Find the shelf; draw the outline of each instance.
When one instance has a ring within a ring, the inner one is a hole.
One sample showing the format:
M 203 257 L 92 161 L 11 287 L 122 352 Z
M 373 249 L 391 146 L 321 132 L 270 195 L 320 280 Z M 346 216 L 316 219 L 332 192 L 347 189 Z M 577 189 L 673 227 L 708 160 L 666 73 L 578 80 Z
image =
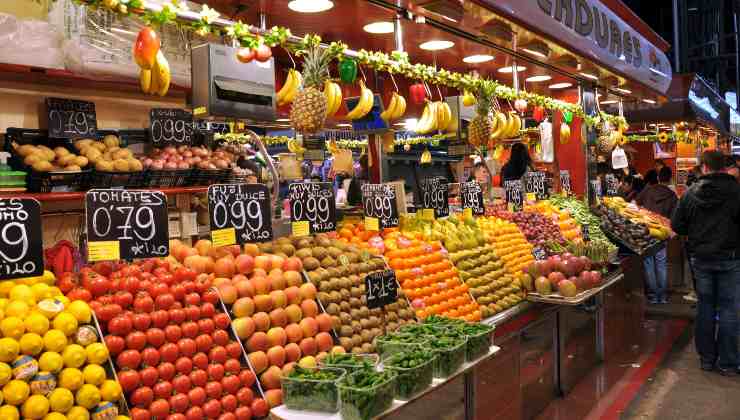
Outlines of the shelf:
M 41 202 L 80 201 L 84 199 L 86 192 L 56 192 L 54 193 L 0 193 L 0 199 L 17 198 L 33 198 Z M 155 189 L 143 189 L 146 190 L 161 191 L 167 195 L 182 194 L 188 194 L 203 193 L 207 192 L 208 186 L 196 186 L 192 187 L 167 188 Z M 143 190 L 135 188 L 134 190 Z

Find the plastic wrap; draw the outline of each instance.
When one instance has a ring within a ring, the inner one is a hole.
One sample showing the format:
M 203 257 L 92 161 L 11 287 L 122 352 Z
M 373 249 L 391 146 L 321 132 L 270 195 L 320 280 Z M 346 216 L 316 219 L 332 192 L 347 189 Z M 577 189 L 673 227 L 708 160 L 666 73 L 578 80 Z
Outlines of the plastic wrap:
M 9 14 L 0 13 L 0 63 L 21 65 L 57 69 L 64 69 L 64 63 L 62 51 L 62 34 L 58 27 L 47 22 L 36 20 L 20 20 Z

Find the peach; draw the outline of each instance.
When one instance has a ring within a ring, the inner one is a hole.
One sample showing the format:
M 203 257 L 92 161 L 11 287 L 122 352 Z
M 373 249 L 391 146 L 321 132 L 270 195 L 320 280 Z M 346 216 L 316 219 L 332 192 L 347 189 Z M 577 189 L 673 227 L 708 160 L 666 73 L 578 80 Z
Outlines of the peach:
M 330 353 L 335 354 L 342 354 L 346 353 L 346 351 L 342 346 L 336 345 L 337 346 L 333 346 L 330 352 Z
M 236 317 L 249 317 L 253 315 L 255 310 L 255 306 L 254 302 L 251 298 L 247 297 L 243 297 L 236 300 L 233 305 L 232 310 Z M 316 319 L 319 320 L 319 318 Z
M 299 345 L 294 342 L 290 342 L 285 346 L 286 360 L 288 362 L 295 362 L 300 359 L 301 355 L 301 351 Z
M 314 356 L 312 355 L 308 355 L 310 356 L 306 356 L 302 357 L 298 363 L 300 367 L 309 369 L 310 368 L 314 368 L 317 366 L 317 362 Z
M 198 274 L 206 273 L 207 267 L 207 260 L 205 257 L 198 255 L 193 255 L 185 258 L 184 261 L 184 265 L 188 268 L 194 271 Z
M 281 327 L 272 327 L 267 333 L 268 347 L 277 346 L 284 346 L 287 342 L 287 336 L 285 330 Z
M 273 309 L 273 300 L 269 295 L 265 294 L 259 294 L 254 297 L 254 301 L 255 305 L 257 311 L 264 312 L 268 312 Z
M 300 321 L 299 326 L 301 327 L 304 337 L 315 337 L 318 332 L 318 324 L 314 318 L 304 318 Z
M 245 254 L 254 258 L 260 254 L 259 248 L 257 244 L 253 244 L 249 243 L 251 244 L 246 244 L 243 246 L 244 254 Z
M 278 308 L 284 308 L 287 304 L 287 297 L 284 291 L 282 290 L 274 290 L 270 292 L 270 296 L 272 299 L 273 303 L 273 307 Z
M 319 362 L 320 362 L 329 354 L 325 351 L 320 351 L 315 357 L 318 363 Z
M 232 285 L 232 281 L 230 279 L 222 277 L 217 277 L 213 280 L 212 285 L 214 287 L 218 287 L 225 284 Z
M 316 288 L 313 284 L 309 283 L 305 283 L 300 286 L 300 293 L 303 299 L 309 299 L 314 300 L 316 297 Z
M 243 318 L 238 318 L 233 321 L 232 325 L 237 335 L 241 340 L 245 340 L 253 334 L 255 330 L 255 323 L 252 318 L 245 317 Z
M 282 371 L 280 367 L 276 366 L 271 366 L 265 371 L 264 371 L 260 377 L 260 381 L 263 387 L 267 389 L 267 390 L 280 388 L 280 381 L 282 377 Z
M 265 392 L 265 399 L 269 407 L 272 408 L 276 407 L 282 404 L 283 398 L 283 394 L 281 389 L 271 389 Z
M 254 268 L 254 259 L 251 255 L 245 254 L 237 255 L 234 262 L 235 263 L 236 269 L 239 273 L 243 274 L 247 274 L 251 273 Z
M 258 351 L 249 353 L 248 358 L 250 363 L 258 375 L 267 369 L 269 365 L 269 361 L 266 354 L 262 351 Z
M 200 256 L 204 256 L 208 255 L 209 252 L 212 247 L 212 242 L 209 240 L 202 239 L 197 241 L 194 247 L 197 251 Z
M 265 255 L 259 255 L 254 258 L 254 260 L 255 268 L 259 268 L 268 271 L 271 269 L 271 260 L 269 256 Z
M 248 352 L 262 351 L 266 351 L 269 347 L 269 343 L 268 336 L 265 332 L 259 331 L 256 332 L 247 340 L 246 345 Z
M 285 293 L 289 304 L 295 304 L 297 305 L 301 303 L 302 299 L 300 295 L 300 290 L 299 288 L 295 286 L 291 286 L 284 290 Z
M 284 365 L 282 369 L 283 376 L 287 376 L 288 375 L 293 371 L 295 364 L 295 362 L 289 362 Z
M 331 349 L 333 345 L 333 341 L 332 337 L 329 333 L 325 332 L 321 332 L 316 335 L 315 339 L 317 347 L 320 352 L 326 352 Z
M 272 272 L 269 276 L 268 274 L 268 279 L 270 282 L 272 290 L 278 290 L 282 291 L 286 288 L 287 282 L 282 274 L 274 274 L 273 276 Z
M 203 259 L 205 266 L 205 273 L 213 273 L 215 268 L 215 263 L 213 258 L 209 257 L 203 257 Z
M 300 273 L 296 271 L 286 271 L 283 275 L 286 281 L 288 286 L 295 286 L 297 287 L 303 284 L 303 279 Z
M 318 315 L 319 309 L 317 303 L 313 300 L 304 300 L 300 305 L 304 318 L 309 317 L 314 317 Z
M 218 292 L 221 298 L 225 304 L 229 305 L 233 304 L 236 300 L 238 296 L 237 289 L 230 284 L 223 284 L 218 287 Z
M 267 277 L 267 273 L 264 269 L 260 268 L 255 268 L 252 273 L 252 274 L 251 278 L 260 277 Z
M 307 355 L 314 356 L 317 352 L 317 347 L 316 340 L 312 337 L 307 337 L 300 341 L 299 346 L 301 350 L 302 354 Z
M 283 266 L 284 258 L 276 255 L 271 255 L 270 258 L 271 265 L 271 269 L 279 269 Z
M 268 314 L 264 312 L 258 312 L 251 317 L 255 325 L 256 331 L 268 331 L 270 327 L 270 318 Z
M 254 287 L 256 294 L 268 294 L 271 289 L 271 285 L 268 279 L 264 277 L 256 277 L 251 280 Z
M 283 327 L 287 325 L 288 321 L 288 318 L 285 312 L 282 308 L 278 308 L 273 310 L 269 313 L 271 325 L 279 327 Z
M 228 247 L 219 247 L 217 248 L 211 248 L 208 253 L 208 256 L 216 260 L 223 258 L 228 258 L 233 264 L 234 258 Z
M 333 322 L 331 316 L 327 314 L 323 313 L 322 313 L 316 316 L 316 318 L 317 324 L 318 322 L 319 330 L 322 332 L 327 332 L 331 330 L 332 328 Z
M 238 295 L 241 297 L 252 297 L 255 295 L 255 291 L 254 286 L 252 282 L 246 279 L 242 280 L 232 281 L 232 283 L 237 290 Z M 233 278 L 239 277 L 243 277 L 242 275 L 238 275 Z
M 232 245 L 224 247 L 234 258 L 238 257 L 241 253 L 241 248 L 240 246 L 235 244 L 236 245 Z
M 279 267 L 275 268 L 274 267 L 270 269 L 268 273 L 268 277 L 273 276 L 282 276 L 283 274 L 283 270 L 280 268 Z
M 297 323 L 303 318 L 303 314 L 300 306 L 294 304 L 290 304 L 285 310 L 287 317 L 290 322 Z
M 283 271 L 293 271 L 297 272 L 301 271 L 303 267 L 301 259 L 297 257 L 290 257 L 284 260 L 282 267 Z
M 282 346 L 277 345 L 270 348 L 267 352 L 268 361 L 271 366 L 276 366 L 281 367 L 284 365 L 286 358 L 286 352 Z
M 304 337 L 302 328 L 298 324 L 290 324 L 285 327 L 285 331 L 288 339 L 291 343 L 298 343 Z

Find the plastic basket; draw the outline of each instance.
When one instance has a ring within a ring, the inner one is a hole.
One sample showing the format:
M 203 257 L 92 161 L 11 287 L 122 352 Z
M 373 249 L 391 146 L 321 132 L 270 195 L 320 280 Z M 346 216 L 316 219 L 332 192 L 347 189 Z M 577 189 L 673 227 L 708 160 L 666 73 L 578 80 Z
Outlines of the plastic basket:
M 390 371 L 384 374 L 389 377 L 384 381 L 371 387 L 363 388 L 354 387 L 347 384 L 348 381 L 343 381 L 338 384 L 341 403 L 341 416 L 343 420 L 369 420 L 379 415 L 390 408 L 393 402 L 395 394 L 395 387 L 396 371 Z M 347 375 L 346 379 L 351 379 L 359 375 L 364 374 L 364 371 L 358 371 L 351 374 Z
M 289 409 L 329 412 L 333 413 L 338 411 L 339 395 L 337 384 L 345 375 L 345 370 L 336 368 L 321 368 L 320 371 L 330 371 L 336 375 L 335 379 L 327 380 L 315 380 L 291 377 L 290 375 L 282 377 L 282 384 L 283 402 Z
M 205 186 L 216 184 L 222 184 L 226 182 L 232 174 L 232 169 L 205 170 L 201 169 L 194 169 L 191 174 L 191 178 L 190 185 Z
M 474 324 L 476 325 L 480 325 L 481 331 L 473 334 L 469 333 L 466 333 L 467 337 L 466 352 L 466 360 L 469 362 L 476 360 L 486 354 L 490 349 L 492 342 L 492 338 L 495 327 L 482 324 Z M 484 330 L 483 327 L 487 327 Z
M 428 339 L 424 336 L 405 334 L 387 334 L 389 335 L 380 336 L 375 338 L 374 343 L 377 352 L 380 356 L 382 360 L 394 354 L 414 346 L 423 347 L 428 343 Z
M 436 361 L 434 367 L 434 376 L 438 378 L 447 378 L 451 376 L 461 368 L 466 359 L 466 341 L 464 340 L 455 345 L 434 347 L 434 338 L 430 344 L 430 345 L 430 350 L 436 354 Z
M 378 354 L 364 354 L 346 353 L 339 356 L 351 359 L 345 362 L 326 362 L 326 359 L 333 356 L 329 355 L 320 362 L 321 367 L 344 369 L 346 372 L 351 373 L 359 369 L 363 369 L 367 366 L 374 367 L 378 364 L 379 358 Z
M 145 171 L 129 172 L 104 172 L 93 170 L 90 175 L 91 179 L 90 184 L 91 188 L 138 188 L 144 186 L 145 180 Z
M 383 361 L 383 368 L 397 373 L 396 382 L 396 398 L 403 400 L 408 400 L 431 385 L 435 370 L 435 366 L 437 358 L 435 353 L 428 349 L 424 349 L 424 352 L 428 354 L 427 360 L 419 365 L 409 368 L 398 366 L 394 366 L 394 363 L 404 356 L 408 352 L 400 352 L 396 353 Z
M 154 170 L 150 169 L 145 171 L 142 182 L 142 187 L 159 188 L 164 188 L 183 187 L 192 185 L 191 182 L 191 178 L 192 170 L 188 169 L 180 170 Z

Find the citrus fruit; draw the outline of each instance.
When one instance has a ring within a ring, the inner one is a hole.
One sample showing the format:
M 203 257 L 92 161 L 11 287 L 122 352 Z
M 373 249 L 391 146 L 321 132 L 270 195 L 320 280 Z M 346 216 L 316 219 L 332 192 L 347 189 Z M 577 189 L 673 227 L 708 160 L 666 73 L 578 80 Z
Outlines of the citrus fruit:
M 37 283 L 31 286 L 31 290 L 33 294 L 35 302 L 38 302 L 42 300 L 47 298 L 51 298 L 51 288 L 49 285 L 42 283 Z
M 68 389 L 71 391 L 75 391 L 81 388 L 84 383 L 84 377 L 82 373 L 79 369 L 73 368 L 64 368 L 60 373 L 58 377 L 58 383 L 59 387 Z
M 40 276 L 39 281 L 49 286 L 53 286 L 55 284 L 56 280 L 54 273 L 48 270 L 45 270 L 42 276 Z
M 101 364 L 105 363 L 108 359 L 109 354 L 106 346 L 102 343 L 92 343 L 85 348 L 86 353 L 87 357 L 88 363 Z
M 70 336 L 75 333 L 78 327 L 78 322 L 76 318 L 69 312 L 63 311 L 54 317 L 53 324 L 54 329 L 61 330 L 65 335 Z
M 35 333 L 25 333 L 21 338 L 19 342 L 21 353 L 29 355 L 37 355 L 43 351 L 44 347 L 44 342 L 43 338 L 39 335 Z
M 86 354 L 85 349 L 81 346 L 77 344 L 69 344 L 64 350 L 62 354 L 63 359 L 66 367 L 80 368 L 84 364 L 86 360 Z
M 100 387 L 101 396 L 103 400 L 108 401 L 118 401 L 122 396 L 122 390 L 120 386 L 117 381 L 113 380 L 106 379 Z
M 20 339 L 25 332 L 25 326 L 23 321 L 21 318 L 14 316 L 9 316 L 0 321 L 0 332 L 6 337 L 11 337 L 16 339 Z
M 21 318 L 25 318 L 28 314 L 30 310 L 29 306 L 26 302 L 22 301 L 15 300 L 11 300 L 8 304 L 5 309 L 5 316 L 15 316 Z
M 70 411 L 66 413 L 68 420 L 89 420 L 90 416 L 88 410 L 84 408 L 79 406 L 74 406 Z
M 36 299 L 32 290 L 30 286 L 23 284 L 17 284 L 10 290 L 9 295 L 9 299 L 12 301 L 22 301 L 31 306 L 36 305 Z
M 24 402 L 21 411 L 24 419 L 41 419 L 48 414 L 49 410 L 49 402 L 44 396 L 40 395 L 32 395 Z
M 78 390 L 75 396 L 76 403 L 81 406 L 89 410 L 97 406 L 101 399 L 100 392 L 96 386 L 88 384 L 85 384 Z
M 18 343 L 15 339 L 9 337 L 0 338 L 0 362 L 8 363 L 14 361 L 18 355 L 20 350 L 20 347 Z
M 63 295 L 59 295 L 55 297 L 55 300 L 57 300 L 64 306 L 62 307 L 67 307 L 70 303 L 70 299 Z
M 5 385 L 12 377 L 12 370 L 10 366 L 6 363 L 0 363 L 0 386 Z
M 9 405 L 5 405 L 0 408 L 0 418 L 7 420 L 19 420 L 20 416 L 17 408 L 13 406 Z
M 49 400 L 50 406 L 52 411 L 63 413 L 66 413 L 71 410 L 74 405 L 74 397 L 71 391 L 65 388 L 55 388 L 49 395 Z
M 62 352 L 66 348 L 67 344 L 67 337 L 63 332 L 59 330 L 54 329 L 46 332 L 43 337 L 45 349 L 48 351 L 58 352 L 56 353 Z
M 64 304 L 58 299 L 46 299 L 38 303 L 37 310 L 43 315 L 49 319 L 52 319 L 64 309 Z
M 11 289 L 17 284 L 13 281 L 7 280 L 0 282 L 0 294 L 3 298 L 7 298 Z
M 91 316 L 92 312 L 90 308 L 87 303 L 81 300 L 76 300 L 67 305 L 67 311 L 71 313 L 75 317 L 79 323 L 87 323 L 91 322 Z
M 56 374 L 61 371 L 64 366 L 64 362 L 62 357 L 59 353 L 55 352 L 48 351 L 43 353 L 39 359 L 39 365 L 40 369 L 44 371 L 48 371 Z
M 0 300 L 0 309 L 2 309 L 4 311 L 10 301 L 5 297 L 1 297 Z
M 61 296 L 63 296 L 63 294 L 59 288 L 55 286 L 51 286 L 53 287 L 50 287 L 50 294 L 51 298 L 55 298 Z
M 48 330 L 49 326 L 49 320 L 44 315 L 39 312 L 33 312 L 25 319 L 24 324 L 26 331 L 41 335 L 45 334 Z
M 99 386 L 105 381 L 106 377 L 106 373 L 104 369 L 100 365 L 96 364 L 88 364 L 83 370 L 83 376 L 86 383 L 92 385 Z
M 67 420 L 67 418 L 64 414 L 56 412 L 50 412 L 50 413 L 46 415 L 43 419 L 44 420 Z
M 19 405 L 23 403 L 28 397 L 30 393 L 30 388 L 28 384 L 20 380 L 12 380 L 5 385 L 2 390 L 4 399 L 6 403 L 13 405 Z

